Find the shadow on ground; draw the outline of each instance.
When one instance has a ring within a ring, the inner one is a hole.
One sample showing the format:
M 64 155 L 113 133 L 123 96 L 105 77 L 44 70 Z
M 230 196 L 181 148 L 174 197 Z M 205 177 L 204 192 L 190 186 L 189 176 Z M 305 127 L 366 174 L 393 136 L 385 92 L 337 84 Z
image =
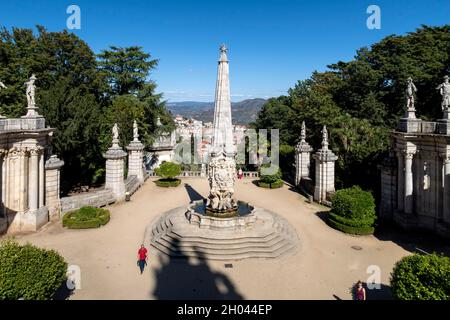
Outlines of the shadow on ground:
M 193 188 L 192 187 L 192 186 L 187 183 L 184 184 L 185 188 L 189 196 L 191 202 L 202 200 L 205 198 Z
M 176 299 L 213 299 L 217 300 L 224 299 L 228 300 L 230 299 L 239 300 L 244 298 L 237 290 L 232 282 L 225 274 L 211 269 L 201 252 L 193 251 L 194 257 L 188 257 L 179 251 L 180 246 L 178 240 L 173 240 L 171 244 L 171 249 L 175 252 L 180 254 L 175 258 L 162 254 L 158 255 L 161 265 L 160 269 L 152 271 L 156 283 L 155 288 L 151 295 L 157 299 L 169 300 Z

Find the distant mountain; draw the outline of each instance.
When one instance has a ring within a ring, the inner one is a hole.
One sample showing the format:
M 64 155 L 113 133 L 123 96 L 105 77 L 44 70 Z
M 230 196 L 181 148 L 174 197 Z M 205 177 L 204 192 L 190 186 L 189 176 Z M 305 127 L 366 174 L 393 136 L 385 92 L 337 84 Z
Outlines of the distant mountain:
M 167 108 L 171 111 L 173 115 L 180 115 L 186 118 L 193 118 L 205 122 L 213 122 L 214 102 L 203 102 L 187 101 L 185 102 L 171 102 L 167 103 Z M 256 120 L 257 113 L 266 102 L 264 99 L 257 98 L 255 99 L 248 99 L 240 102 L 232 103 L 232 113 L 233 123 L 244 125 Z

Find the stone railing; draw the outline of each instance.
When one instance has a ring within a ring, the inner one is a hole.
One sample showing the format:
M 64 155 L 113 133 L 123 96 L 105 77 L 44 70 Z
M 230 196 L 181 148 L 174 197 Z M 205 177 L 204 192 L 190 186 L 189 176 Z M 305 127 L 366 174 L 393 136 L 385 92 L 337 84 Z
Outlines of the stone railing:
M 38 118 L 24 118 L 14 119 L 6 118 L 0 119 L 0 131 L 12 131 L 33 130 L 46 129 L 45 124 L 45 120 L 42 116 Z
M 100 190 L 96 191 L 67 197 L 60 198 L 61 208 L 61 217 L 66 213 L 70 211 L 76 210 L 84 206 L 102 207 L 114 203 L 116 199 L 113 194 L 110 190 Z

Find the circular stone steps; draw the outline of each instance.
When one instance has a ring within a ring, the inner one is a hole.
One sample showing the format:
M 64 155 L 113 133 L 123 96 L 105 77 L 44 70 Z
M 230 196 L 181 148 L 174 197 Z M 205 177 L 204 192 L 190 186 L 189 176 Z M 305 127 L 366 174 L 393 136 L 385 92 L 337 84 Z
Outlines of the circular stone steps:
M 200 259 L 221 260 L 236 260 L 257 258 L 276 259 L 290 253 L 294 253 L 298 248 L 300 244 L 296 231 L 285 219 L 274 213 L 261 208 L 255 208 L 256 222 L 249 228 L 242 230 L 213 230 L 200 228 L 196 225 L 189 222 L 185 215 L 187 208 L 182 207 L 166 212 L 146 229 L 145 241 L 162 253 L 174 258 L 184 258 L 195 257 Z

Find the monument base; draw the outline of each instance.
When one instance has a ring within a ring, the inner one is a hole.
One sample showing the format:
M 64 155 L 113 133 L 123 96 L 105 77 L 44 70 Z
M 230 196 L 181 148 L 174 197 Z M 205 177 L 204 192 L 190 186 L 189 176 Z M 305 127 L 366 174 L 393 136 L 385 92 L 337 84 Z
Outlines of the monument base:
M 399 123 L 397 127 L 397 130 L 401 132 L 408 132 L 406 133 L 412 132 L 410 133 L 416 132 L 420 132 L 421 130 L 421 125 L 422 121 L 421 119 L 413 118 L 401 118 Z

